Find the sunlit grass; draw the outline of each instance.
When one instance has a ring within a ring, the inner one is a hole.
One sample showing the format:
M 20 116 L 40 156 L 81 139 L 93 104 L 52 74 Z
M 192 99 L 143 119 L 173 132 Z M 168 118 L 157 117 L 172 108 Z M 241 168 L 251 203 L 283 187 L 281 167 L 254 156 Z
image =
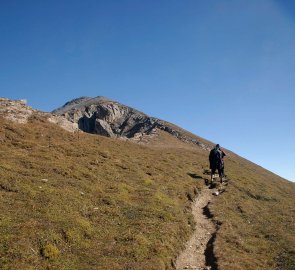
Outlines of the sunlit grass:
M 14 124 L 1 120 L 0 170 L 1 220 L 0 261 L 1 269 L 79 269 L 172 269 L 172 262 L 193 229 L 187 224 L 191 217 L 186 192 L 193 192 L 194 187 L 203 187 L 203 181 L 197 182 L 188 176 L 187 172 L 191 169 L 190 160 L 198 158 L 195 152 L 191 152 L 178 156 L 178 151 L 159 149 L 153 149 L 135 144 L 87 134 L 75 134 L 69 133 L 41 119 L 36 119 L 25 125 Z M 183 164 L 181 171 L 177 164 Z
M 149 147 L 132 143 L 83 133 L 69 133 L 41 118 L 33 118 L 28 124 L 22 125 L 10 123 L 0 118 L 0 264 L 3 269 L 172 269 L 172 262 L 183 247 L 192 232 L 194 222 L 191 214 L 189 198 L 193 198 L 197 190 L 204 188 L 203 170 L 208 169 L 208 152 L 192 145 L 186 145 L 162 131 Z M 216 237 L 215 250 L 220 269 L 294 269 L 295 255 L 295 224 L 295 185 L 229 152 L 226 161 L 226 173 L 230 180 L 226 192 L 212 200 L 210 207 L 216 221 L 221 224 Z

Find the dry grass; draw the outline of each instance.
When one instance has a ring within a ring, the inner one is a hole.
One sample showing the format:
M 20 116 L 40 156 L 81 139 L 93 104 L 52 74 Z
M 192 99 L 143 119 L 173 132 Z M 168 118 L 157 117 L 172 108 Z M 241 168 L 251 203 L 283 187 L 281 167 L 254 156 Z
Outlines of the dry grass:
M 234 160 L 228 160 L 227 169 L 231 179 L 227 191 L 213 204 L 211 208 L 216 220 L 222 222 L 218 235 L 216 243 L 217 256 L 220 269 L 277 269 L 288 270 L 295 269 L 295 185 L 245 160 L 236 157 Z
M 203 180 L 196 181 L 187 174 L 193 171 L 201 174 L 202 167 L 194 163 L 199 158 L 195 152 L 170 149 L 153 149 L 135 144 L 87 134 L 74 134 L 64 131 L 55 125 L 40 119 L 31 120 L 28 124 L 22 125 L 9 123 L 1 119 L 0 132 L 0 234 L 0 269 L 172 269 L 171 263 L 191 233 L 191 218 L 188 195 L 193 196 L 195 187 L 202 188 Z
M 210 205 L 210 211 L 214 214 L 214 218 L 217 224 L 222 224 L 218 231 L 214 250 L 217 256 L 218 266 L 220 270 L 251 269 L 264 269 L 295 270 L 295 184 L 288 181 L 227 150 L 226 151 L 228 155 L 226 158 L 226 173 L 229 177 L 230 181 L 225 193 L 214 200 Z M 182 146 L 171 139 L 169 140 L 167 135 L 157 139 L 163 143 L 156 142 L 164 147 L 167 143 L 179 148 L 188 149 L 188 145 Z M 175 129 L 183 133 L 185 136 L 190 137 L 212 147 L 213 144 L 182 129 L 170 124 Z M 203 162 L 202 166 L 206 167 L 206 161 L 203 157 L 204 152 L 195 148 L 199 153 L 198 163 Z
M 0 118 L 0 261 L 1 269 L 168 269 L 172 269 L 171 261 L 175 258 L 192 231 L 190 224 L 192 224 L 188 198 L 194 197 L 194 188 L 203 188 L 203 180 L 191 178 L 189 174 L 201 175 L 207 164 L 208 152 L 196 147 L 186 145 L 163 133 L 155 139 L 154 147 L 140 145 L 88 134 L 71 134 L 41 119 L 33 119 L 26 125 L 11 124 Z M 216 237 L 215 250 L 218 261 L 219 269 L 294 269 L 295 255 L 295 224 L 295 185 L 231 153 L 226 162 L 226 172 L 231 180 L 225 193 L 215 199 L 210 205 L 210 210 L 214 215 L 215 220 L 222 223 Z

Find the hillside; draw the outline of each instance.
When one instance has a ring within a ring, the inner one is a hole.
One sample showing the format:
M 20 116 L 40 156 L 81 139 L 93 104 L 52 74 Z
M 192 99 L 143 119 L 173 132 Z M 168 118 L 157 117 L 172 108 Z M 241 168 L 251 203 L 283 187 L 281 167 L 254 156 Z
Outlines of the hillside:
M 117 122 L 112 125 L 108 123 L 114 135 L 109 138 L 84 132 L 69 132 L 54 123 L 62 122 L 71 127 L 71 118 L 58 120 L 52 123 L 47 120 L 51 115 L 33 111 L 20 123 L 13 122 L 11 118 L 7 119 L 7 111 L 0 110 L 0 208 L 0 269 L 173 269 L 177 258 L 192 233 L 195 225 L 191 211 L 191 200 L 206 189 L 205 180 L 209 177 L 203 173 L 208 167 L 208 149 L 211 143 L 167 122 L 156 119 L 164 128 L 157 126 L 154 132 L 148 129 L 149 117 L 131 108 L 132 113 L 127 126 L 132 127 L 134 112 L 142 120 L 136 129 L 123 128 L 122 139 L 116 133 L 114 127 L 122 128 Z M 211 216 L 216 230 L 211 239 L 213 260 L 208 265 L 209 269 L 294 269 L 295 261 L 295 185 L 264 169 L 228 151 L 226 162 L 226 172 L 229 180 L 225 192 L 218 196 L 210 199 L 206 215 Z M 67 109 L 75 109 L 90 98 L 83 98 L 67 104 Z M 141 133 L 140 139 L 136 139 L 135 133 Z M 111 102 L 105 98 L 102 102 Z M 9 113 L 13 113 L 13 106 Z
M 189 224 L 191 218 L 188 195 L 193 196 L 195 187 L 202 188 L 202 183 L 196 183 L 187 173 L 198 170 L 200 175 L 202 171 L 201 165 L 195 166 L 195 161 L 198 157 L 197 153 L 170 149 L 164 150 L 151 149 L 128 142 L 124 142 L 94 135 L 70 133 L 44 120 L 37 118 L 24 125 L 16 124 L 1 119 L 1 158 L 0 162 L 1 170 L 0 196 L 1 202 L 1 225 L 0 264 L 2 269 L 75 269 L 162 269 L 169 266 L 191 232 Z

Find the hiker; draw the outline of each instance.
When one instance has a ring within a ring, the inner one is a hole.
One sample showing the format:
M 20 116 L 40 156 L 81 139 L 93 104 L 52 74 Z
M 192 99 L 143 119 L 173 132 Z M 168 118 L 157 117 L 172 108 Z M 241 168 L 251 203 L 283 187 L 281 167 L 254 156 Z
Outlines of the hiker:
M 218 143 L 214 148 L 210 151 L 209 158 L 211 173 L 211 184 L 213 181 L 213 175 L 214 175 L 216 170 L 217 170 L 219 175 L 220 181 L 220 183 L 222 183 L 224 175 L 224 161 L 223 159 L 226 155 L 221 149 Z

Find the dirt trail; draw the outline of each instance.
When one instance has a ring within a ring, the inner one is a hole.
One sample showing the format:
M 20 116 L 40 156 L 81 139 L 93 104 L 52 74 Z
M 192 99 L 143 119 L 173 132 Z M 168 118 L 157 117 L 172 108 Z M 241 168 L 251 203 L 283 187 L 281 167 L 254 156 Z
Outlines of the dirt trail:
M 191 269 L 197 270 L 212 269 L 212 270 L 218 268 L 214 266 L 215 262 L 211 262 L 214 258 L 212 242 L 214 241 L 216 230 L 215 226 L 208 216 L 211 216 L 208 208 L 208 204 L 212 198 L 213 189 L 205 188 L 193 203 L 192 207 L 192 211 L 196 225 L 194 233 L 188 242 L 187 241 L 186 247 L 182 253 L 178 256 L 176 263 L 176 270 Z M 208 266 L 209 262 L 212 266 Z

